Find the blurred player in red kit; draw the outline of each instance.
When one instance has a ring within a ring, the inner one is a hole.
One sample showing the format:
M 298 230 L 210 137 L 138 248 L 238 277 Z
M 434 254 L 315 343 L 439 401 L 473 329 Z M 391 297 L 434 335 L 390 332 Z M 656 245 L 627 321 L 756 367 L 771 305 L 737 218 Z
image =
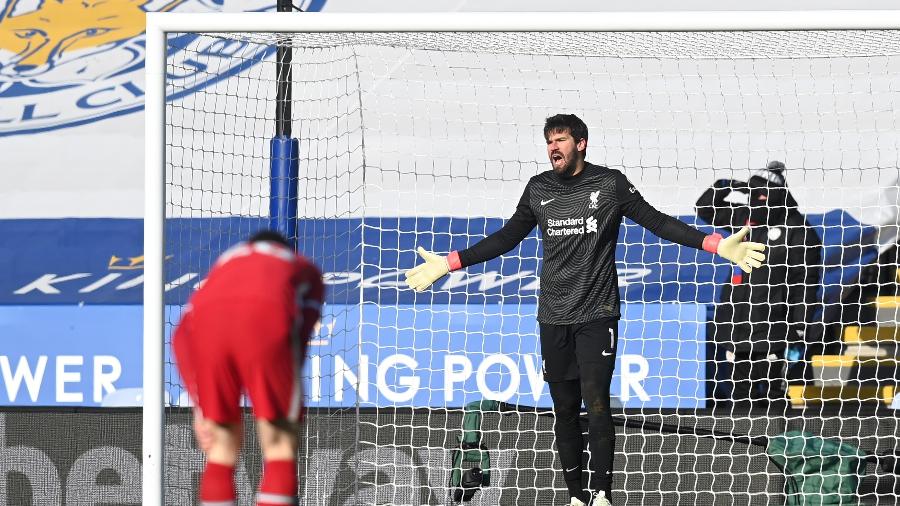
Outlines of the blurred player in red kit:
M 206 506 L 231 506 L 236 504 L 234 470 L 242 440 L 240 397 L 245 391 L 252 404 L 264 461 L 263 474 L 257 496 L 257 505 L 297 505 L 297 474 L 298 432 L 302 418 L 301 370 L 306 356 L 307 342 L 319 318 L 324 292 L 321 272 L 311 261 L 293 252 L 287 240 L 277 232 L 263 231 L 228 250 L 219 257 L 202 286 L 191 297 L 173 337 L 174 355 L 185 385 L 195 405 L 194 427 L 199 445 L 206 455 L 207 463 L 200 481 L 199 504 Z

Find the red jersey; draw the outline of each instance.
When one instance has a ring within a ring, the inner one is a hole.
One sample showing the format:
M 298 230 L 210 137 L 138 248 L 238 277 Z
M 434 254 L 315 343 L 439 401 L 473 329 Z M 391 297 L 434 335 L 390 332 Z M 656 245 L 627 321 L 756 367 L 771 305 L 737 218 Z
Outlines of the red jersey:
M 318 319 L 324 295 L 324 287 L 320 271 L 311 262 L 278 243 L 260 241 L 240 244 L 222 254 L 199 289 L 191 298 L 173 339 L 176 361 L 187 389 L 204 416 L 218 422 L 231 422 L 240 420 L 239 398 L 242 391 L 248 393 L 257 417 L 270 420 L 283 419 L 298 420 L 302 414 L 302 395 L 300 371 L 305 360 L 307 342 Z
M 304 308 L 316 309 L 313 323 L 318 320 L 318 312 L 323 300 L 324 290 L 321 273 L 312 262 L 279 244 L 271 242 L 240 243 L 225 252 L 219 257 L 200 288 L 191 298 L 190 303 L 193 307 L 225 301 L 251 301 L 268 304 L 274 312 L 283 308 L 291 317 Z

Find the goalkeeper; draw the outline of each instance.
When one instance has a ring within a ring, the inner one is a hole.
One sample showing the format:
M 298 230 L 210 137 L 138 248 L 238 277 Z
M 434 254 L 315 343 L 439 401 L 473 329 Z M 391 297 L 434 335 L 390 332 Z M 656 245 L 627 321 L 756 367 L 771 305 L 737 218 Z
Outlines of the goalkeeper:
M 195 430 L 199 446 L 208 459 L 200 480 L 199 505 L 232 506 L 236 504 L 234 470 L 242 440 L 240 397 L 245 390 L 252 403 L 264 461 L 256 505 L 263 506 L 297 504 L 297 472 L 298 430 L 302 415 L 301 368 L 305 358 L 307 341 L 318 319 L 324 291 L 322 277 L 317 267 L 291 250 L 286 239 L 279 234 L 267 231 L 256 234 L 247 242 L 232 247 L 218 259 L 201 288 L 192 296 L 173 337 L 173 351 L 186 388 L 195 404 Z
M 724 240 L 719 234 L 707 235 L 651 207 L 621 172 L 585 162 L 588 136 L 586 124 L 575 115 L 561 114 L 547 118 L 543 131 L 552 170 L 531 177 L 511 219 L 499 230 L 465 250 L 450 252 L 446 258 L 418 248 L 424 262 L 406 273 L 408 286 L 420 292 L 449 272 L 489 260 L 510 251 L 538 225 L 541 231 L 544 255 L 538 312 L 544 379 L 548 382 L 556 419 L 554 429 L 562 471 L 573 505 L 610 505 L 615 433 L 610 408 L 610 386 L 615 363 L 620 307 L 615 259 L 615 250 L 622 217 L 628 217 L 663 239 L 715 253 L 736 263 L 747 273 L 764 261 L 763 245 L 742 241 L 746 228 Z M 582 401 L 588 412 L 592 478 L 586 490 L 582 483 L 582 458 L 584 444 L 579 423 Z

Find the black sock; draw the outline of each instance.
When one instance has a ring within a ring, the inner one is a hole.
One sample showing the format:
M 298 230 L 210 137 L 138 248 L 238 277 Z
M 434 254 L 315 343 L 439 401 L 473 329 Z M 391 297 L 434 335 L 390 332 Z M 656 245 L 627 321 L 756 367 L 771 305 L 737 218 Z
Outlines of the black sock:
M 579 380 L 568 380 L 568 381 L 548 383 L 554 406 L 555 418 L 554 429 L 556 444 L 562 472 L 570 497 L 576 497 L 580 499 L 584 496 L 584 489 L 582 485 L 582 460 L 584 444 L 580 422 L 581 393 Z
M 579 478 L 575 479 L 568 479 L 568 476 L 565 481 L 570 497 L 577 497 L 582 500 L 585 493 L 583 489 L 581 480 L 579 475 Z M 581 471 L 579 468 L 579 473 Z
M 608 356 L 603 360 L 591 365 L 595 367 L 581 369 L 581 390 L 588 413 L 589 429 L 589 446 L 591 453 L 590 467 L 592 472 L 588 487 L 591 491 L 603 493 L 609 500 L 611 495 L 612 475 L 614 468 L 614 461 L 616 432 L 614 427 L 610 404 L 610 387 L 614 365 L 614 356 Z

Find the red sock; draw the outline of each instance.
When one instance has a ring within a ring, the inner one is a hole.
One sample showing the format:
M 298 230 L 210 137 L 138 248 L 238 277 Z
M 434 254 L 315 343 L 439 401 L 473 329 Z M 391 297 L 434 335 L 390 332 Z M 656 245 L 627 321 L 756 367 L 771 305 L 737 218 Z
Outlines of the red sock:
M 297 480 L 296 461 L 274 460 L 264 462 L 263 475 L 257 497 L 257 506 L 277 506 L 294 505 L 298 503 L 297 494 Z
M 234 502 L 236 497 L 234 481 L 234 467 L 207 461 L 206 467 L 201 478 L 200 489 L 200 502 Z

